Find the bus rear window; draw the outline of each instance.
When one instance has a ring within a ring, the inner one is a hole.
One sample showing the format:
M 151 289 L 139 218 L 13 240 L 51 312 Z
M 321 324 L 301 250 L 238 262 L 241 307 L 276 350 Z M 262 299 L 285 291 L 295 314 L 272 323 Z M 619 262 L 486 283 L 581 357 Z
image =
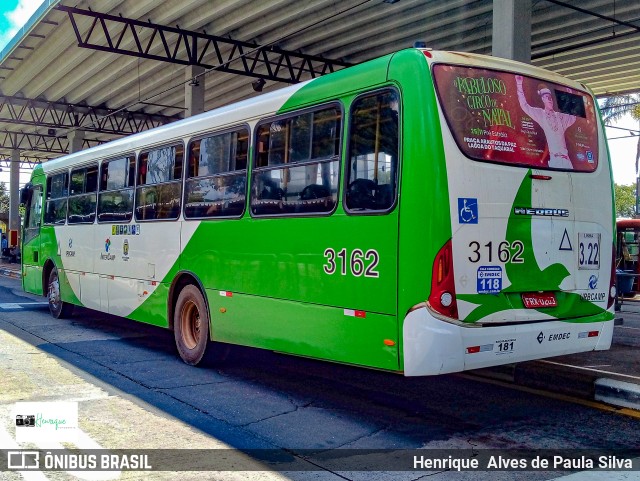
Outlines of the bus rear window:
M 589 94 L 556 83 L 512 73 L 479 68 L 438 64 L 433 69 L 438 97 L 447 122 L 457 144 L 464 154 L 473 159 L 484 161 L 536 168 L 586 172 L 593 172 L 598 166 L 598 146 L 596 113 L 593 99 Z

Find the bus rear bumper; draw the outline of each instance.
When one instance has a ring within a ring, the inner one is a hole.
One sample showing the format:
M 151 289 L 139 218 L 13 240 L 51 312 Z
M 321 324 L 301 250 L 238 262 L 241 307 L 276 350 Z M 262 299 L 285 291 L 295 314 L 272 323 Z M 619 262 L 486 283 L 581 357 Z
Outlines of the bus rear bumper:
M 403 335 L 404 375 L 411 376 L 434 375 L 468 370 L 594 350 L 605 350 L 610 348 L 615 321 L 581 322 L 544 321 L 517 325 L 486 327 L 466 327 L 446 322 L 433 317 L 427 307 L 422 307 L 409 313 L 404 320 Z

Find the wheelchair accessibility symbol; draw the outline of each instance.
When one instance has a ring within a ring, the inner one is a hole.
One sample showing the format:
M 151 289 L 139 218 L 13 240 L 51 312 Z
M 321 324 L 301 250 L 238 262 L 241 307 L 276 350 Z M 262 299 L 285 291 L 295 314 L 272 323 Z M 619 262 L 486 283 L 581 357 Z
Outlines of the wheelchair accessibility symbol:
M 478 224 L 478 206 L 476 198 L 458 198 L 459 224 Z

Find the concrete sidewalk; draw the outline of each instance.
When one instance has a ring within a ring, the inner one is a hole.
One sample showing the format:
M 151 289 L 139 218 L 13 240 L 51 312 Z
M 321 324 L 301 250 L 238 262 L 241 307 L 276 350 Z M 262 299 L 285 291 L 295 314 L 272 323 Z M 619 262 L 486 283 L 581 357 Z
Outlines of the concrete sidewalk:
M 0 259 L 0 275 L 20 279 L 21 277 L 21 268 L 20 263 L 11 263 L 4 260 Z
M 622 408 L 640 410 L 640 300 L 625 299 L 616 315 L 616 322 L 611 350 L 595 351 L 489 368 L 466 372 L 469 374 L 530 388 L 543 390 L 591 401 L 598 401 Z M 0 275 L 21 279 L 20 265 L 0 260 Z

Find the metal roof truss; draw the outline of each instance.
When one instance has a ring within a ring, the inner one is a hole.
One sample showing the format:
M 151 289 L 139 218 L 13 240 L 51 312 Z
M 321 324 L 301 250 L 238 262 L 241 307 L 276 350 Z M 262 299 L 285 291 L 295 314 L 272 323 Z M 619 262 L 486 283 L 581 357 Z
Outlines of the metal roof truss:
M 261 45 L 183 29 L 178 26 L 172 27 L 71 7 L 59 5 L 57 9 L 68 13 L 79 47 L 184 65 L 198 65 L 208 69 L 214 69 L 230 73 L 279 82 L 294 83 L 323 75 L 351 65 L 339 60 L 331 60 L 316 56 L 283 50 L 274 45 Z M 77 17 L 88 17 L 92 20 L 90 28 L 82 35 Z M 215 63 L 205 61 L 205 57 L 212 57 Z
M 0 95 L 0 121 L 19 125 L 43 127 L 57 129 L 70 129 L 79 128 L 83 130 L 112 135 L 127 135 L 136 133 L 166 124 L 180 119 L 180 116 L 169 116 L 157 114 L 149 114 L 139 111 L 132 111 L 124 109 L 118 110 L 59 102 L 54 102 L 37 99 L 29 99 L 21 97 Z

